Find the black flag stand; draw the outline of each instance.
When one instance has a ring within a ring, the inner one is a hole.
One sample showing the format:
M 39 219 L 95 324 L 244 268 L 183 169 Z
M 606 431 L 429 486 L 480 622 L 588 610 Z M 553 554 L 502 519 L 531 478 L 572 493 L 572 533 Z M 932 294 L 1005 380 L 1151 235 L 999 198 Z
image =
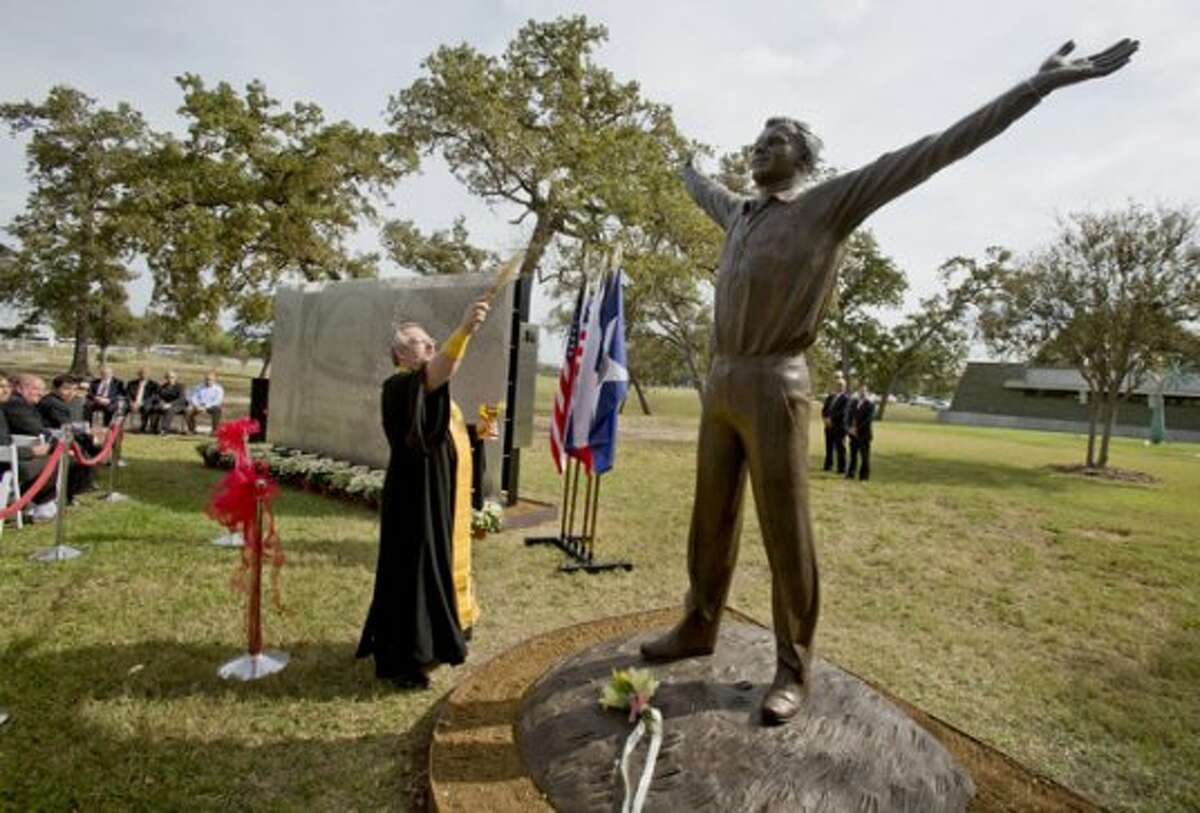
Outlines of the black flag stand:
M 581 465 L 577 459 L 569 458 L 563 480 L 563 495 L 559 535 L 550 537 L 526 537 L 525 542 L 526 546 L 543 545 L 553 545 L 568 555 L 571 559 L 558 568 L 563 572 L 584 571 L 590 573 L 620 569 L 631 571 L 634 563 L 625 560 L 611 561 L 596 561 L 594 553 L 595 534 L 599 503 L 601 475 L 585 473 L 586 480 L 580 534 L 575 533 L 576 506 L 579 498 L 579 484 Z

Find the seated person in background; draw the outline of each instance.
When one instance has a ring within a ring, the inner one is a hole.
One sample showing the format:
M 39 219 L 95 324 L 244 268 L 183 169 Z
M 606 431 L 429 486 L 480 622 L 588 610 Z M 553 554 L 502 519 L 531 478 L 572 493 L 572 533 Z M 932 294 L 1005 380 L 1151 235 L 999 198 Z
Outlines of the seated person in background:
M 18 463 L 17 480 L 20 486 L 22 494 L 25 494 L 45 468 L 50 448 L 49 443 L 40 442 L 17 447 Z M 53 519 L 57 513 L 55 484 L 51 480 L 33 499 L 29 514 L 34 521 L 43 521 Z M 12 389 L 7 375 L 0 371 L 0 446 L 10 446 L 13 442 L 3 406 L 9 399 Z M 11 460 L 7 454 L 0 458 L 0 477 L 11 468 Z
M 139 431 L 144 433 L 147 429 L 147 420 L 148 416 L 147 405 L 156 394 L 159 386 L 156 382 L 148 378 L 146 367 L 140 367 L 137 376 L 125 384 L 125 391 L 128 402 L 128 415 L 138 414 L 141 418 Z
M 182 415 L 187 409 L 187 400 L 184 396 L 184 385 L 180 384 L 173 369 L 168 369 L 166 378 L 164 378 L 156 391 L 142 407 L 146 422 L 146 429 L 155 434 L 165 434 L 170 432 L 170 426 L 176 415 Z
M 52 391 L 44 395 L 38 402 L 36 407 L 45 424 L 52 428 L 60 428 L 68 426 L 76 421 L 72 405 L 76 398 L 76 390 L 78 381 L 74 376 L 67 374 L 62 374 L 55 377 L 52 382 Z
M 45 394 L 45 383 L 40 377 L 30 374 L 19 374 L 13 378 L 12 394 L 2 406 L 10 432 L 15 435 L 45 436 L 51 428 L 45 422 L 37 407 Z M 71 461 L 69 466 L 67 496 L 72 501 L 76 495 L 91 488 L 92 476 L 91 468 L 82 466 Z
M 211 420 L 212 433 L 215 433 L 221 419 L 224 396 L 224 389 L 216 380 L 215 371 L 211 370 L 206 373 L 204 383 L 194 389 L 189 397 L 186 418 L 189 433 L 196 433 L 196 416 L 202 412 L 207 412 Z
M 86 406 L 85 419 L 89 422 L 93 422 L 93 415 L 99 413 L 104 425 L 108 426 L 114 415 L 122 406 L 125 395 L 123 383 L 113 375 L 113 371 L 110 365 L 106 364 L 101 367 L 101 377 L 93 381 L 89 387 Z
M 146 428 L 150 433 L 161 434 L 170 432 L 174 416 L 183 414 L 188 406 L 182 389 L 173 370 L 168 370 L 164 379 L 143 405 L 142 413 Z
M 37 405 L 37 409 L 47 427 L 57 429 L 70 429 L 74 439 L 87 456 L 93 457 L 100 451 L 104 437 L 104 430 L 93 430 L 88 422 L 83 420 L 81 412 L 74 406 L 79 403 L 76 394 L 79 387 L 79 380 L 67 373 L 54 377 L 52 382 L 53 390 L 41 398 Z M 92 471 L 88 467 L 88 478 L 92 477 Z

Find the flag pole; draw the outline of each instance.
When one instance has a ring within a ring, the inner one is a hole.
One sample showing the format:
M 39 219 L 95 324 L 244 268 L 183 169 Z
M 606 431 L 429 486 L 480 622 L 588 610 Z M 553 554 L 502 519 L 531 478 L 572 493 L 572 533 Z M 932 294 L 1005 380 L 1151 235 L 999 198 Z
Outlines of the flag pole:
M 577 552 L 581 557 L 585 556 L 589 540 L 590 524 L 590 516 L 592 505 L 593 482 L 594 478 L 593 473 L 589 471 L 585 473 L 587 484 L 584 500 L 584 511 L 580 536 L 579 536 L 578 543 L 575 547 Z
M 575 539 L 575 513 L 578 494 L 578 487 L 580 463 L 577 459 L 571 458 L 574 465 L 572 479 L 571 493 L 569 505 L 570 507 L 570 518 L 568 524 L 568 534 L 564 541 L 570 548 Z
M 595 477 L 595 488 L 593 498 L 593 505 L 591 513 L 591 530 L 588 536 L 588 547 L 586 557 L 589 563 L 594 562 L 594 547 L 598 517 L 599 499 L 600 489 L 602 474 L 597 473 Z
M 561 475 L 563 482 L 563 490 L 562 499 L 560 505 L 560 528 L 559 539 L 565 539 L 567 535 L 567 516 L 568 506 L 567 501 L 569 489 L 570 481 L 568 474 L 570 467 L 571 458 L 568 458 L 567 465 Z
M 571 558 L 559 568 L 565 572 L 584 570 L 591 573 L 615 569 L 633 570 L 629 561 L 598 562 L 595 558 L 595 539 L 598 516 L 601 472 L 588 467 L 580 532 L 576 533 L 576 512 L 579 508 L 579 470 L 582 463 L 576 455 L 583 450 L 603 449 L 607 452 L 596 462 L 604 470 L 611 466 L 611 452 L 616 430 L 614 398 L 619 400 L 627 379 L 620 263 L 621 245 L 608 249 L 606 261 L 601 260 L 601 277 L 594 288 L 588 288 L 586 268 L 568 338 L 566 356 L 559 377 L 560 386 L 551 431 L 551 451 L 557 465 L 570 446 L 571 452 L 564 474 L 562 511 L 559 537 L 526 538 L 526 545 L 553 544 Z M 582 437 L 569 436 L 571 428 L 582 431 Z

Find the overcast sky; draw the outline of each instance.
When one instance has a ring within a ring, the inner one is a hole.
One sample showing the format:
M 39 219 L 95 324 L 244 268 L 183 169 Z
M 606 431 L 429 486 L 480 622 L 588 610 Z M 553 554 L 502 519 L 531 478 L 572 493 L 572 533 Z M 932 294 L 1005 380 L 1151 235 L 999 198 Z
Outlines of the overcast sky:
M 912 299 L 933 291 L 937 265 L 956 254 L 980 255 L 991 243 L 1026 251 L 1053 237 L 1056 217 L 1075 210 L 1121 205 L 1126 199 L 1174 204 L 1200 202 L 1200 5 L 1197 0 L 945 2 L 938 0 L 818 0 L 814 2 L 601 2 L 568 4 L 538 0 L 418 3 L 377 0 L 243 2 L 72 2 L 0 0 L 0 100 L 42 99 L 53 84 L 72 84 L 108 106 L 127 100 L 158 129 L 179 129 L 177 74 L 191 72 L 240 86 L 258 77 L 281 102 L 316 101 L 330 118 L 382 129 L 387 98 L 419 76 L 421 60 L 439 45 L 465 41 L 486 52 L 498 54 L 524 21 L 581 12 L 609 27 L 610 39 L 597 58 L 620 78 L 638 80 L 649 98 L 672 105 L 682 131 L 725 152 L 752 140 L 766 117 L 780 113 L 807 120 L 826 143 L 825 159 L 841 168 L 854 168 L 895 147 L 945 127 L 1030 74 L 1064 40 L 1074 37 L 1082 54 L 1099 50 L 1126 35 L 1140 39 L 1143 47 L 1129 66 L 1111 77 L 1057 92 L 991 144 L 880 211 L 867 222 L 913 282 Z M 504 252 L 520 244 L 522 236 L 504 217 L 467 196 L 441 166 L 430 163 L 420 178 L 406 179 L 394 190 L 391 213 L 437 229 L 464 212 L 477 242 Z M 25 203 L 24 141 L 0 135 L 0 222 L 6 223 Z M 134 290 L 135 311 L 149 298 L 149 284 L 143 279 Z M 376 245 L 373 232 L 357 241 L 365 249 Z

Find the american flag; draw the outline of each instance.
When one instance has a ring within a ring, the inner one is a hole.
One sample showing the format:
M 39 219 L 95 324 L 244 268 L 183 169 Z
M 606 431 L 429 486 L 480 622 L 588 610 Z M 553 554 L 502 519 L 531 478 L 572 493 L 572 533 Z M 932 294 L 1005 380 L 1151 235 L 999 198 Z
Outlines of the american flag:
M 568 333 L 563 364 L 560 370 L 558 391 L 556 395 L 553 415 L 550 430 L 550 443 L 551 453 L 558 472 L 563 473 L 566 455 L 564 451 L 567 428 L 570 423 L 575 383 L 578 377 L 580 357 L 583 349 L 583 340 L 587 337 L 581 334 L 581 324 L 585 308 L 585 294 L 587 285 L 585 279 L 581 284 Z

